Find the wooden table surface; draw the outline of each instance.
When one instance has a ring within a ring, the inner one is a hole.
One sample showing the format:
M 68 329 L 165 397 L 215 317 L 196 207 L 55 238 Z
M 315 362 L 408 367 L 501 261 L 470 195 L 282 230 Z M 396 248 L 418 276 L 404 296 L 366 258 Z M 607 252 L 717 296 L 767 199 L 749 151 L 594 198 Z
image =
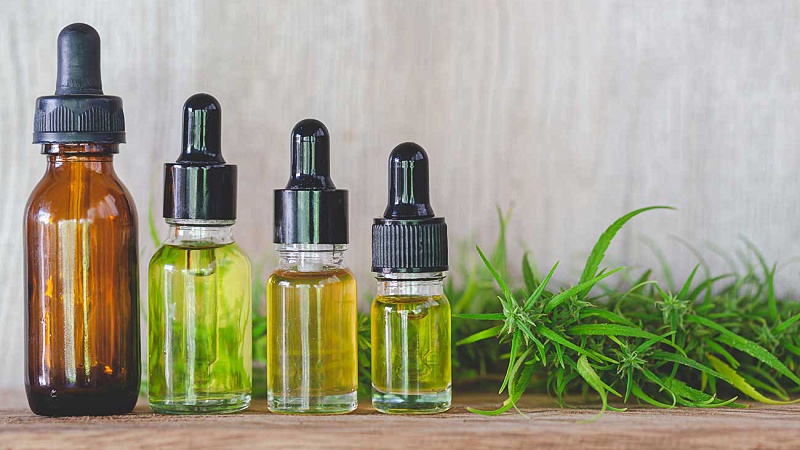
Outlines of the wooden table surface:
M 432 416 L 387 416 L 375 412 L 365 401 L 354 414 L 338 416 L 287 416 L 268 413 L 264 400 L 256 400 L 249 410 L 240 414 L 216 416 L 165 416 L 152 413 L 143 398 L 132 415 L 105 417 L 43 418 L 31 414 L 20 391 L 0 395 L 0 448 L 45 449 L 85 448 L 106 449 L 133 448 L 291 448 L 312 447 L 339 448 L 344 447 L 367 448 L 554 448 L 609 449 L 634 448 L 682 450 L 693 448 L 800 448 L 800 406 L 767 406 L 755 405 L 748 409 L 686 409 L 660 410 L 636 406 L 623 413 L 609 413 L 594 422 L 581 422 L 595 415 L 596 409 L 559 409 L 550 398 L 533 396 L 524 403 L 525 417 L 514 412 L 497 417 L 484 417 L 467 412 L 465 406 L 492 406 L 501 398 L 488 395 L 456 396 L 454 408 L 447 414 Z

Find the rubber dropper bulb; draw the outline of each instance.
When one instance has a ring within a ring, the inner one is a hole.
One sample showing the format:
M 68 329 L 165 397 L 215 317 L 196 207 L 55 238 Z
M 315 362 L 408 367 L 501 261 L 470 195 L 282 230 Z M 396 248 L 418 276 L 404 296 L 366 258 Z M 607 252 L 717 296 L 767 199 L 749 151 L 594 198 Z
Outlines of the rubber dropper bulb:
M 291 175 L 285 189 L 294 190 L 331 190 L 336 188 L 330 176 L 330 147 L 329 132 L 323 123 L 314 119 L 304 119 L 296 124 L 292 131 L 291 142 L 292 153 L 291 158 Z
M 392 151 L 389 157 L 389 193 L 388 202 L 383 218 L 388 219 L 421 219 L 434 217 L 434 212 L 430 204 L 429 187 L 429 164 L 428 155 L 422 147 L 412 141 L 397 145 Z
M 58 69 L 55 95 L 103 95 L 101 76 L 100 57 L 100 38 L 95 29 L 88 25 L 81 23 L 75 23 L 64 28 L 60 33 L 58 39 Z
M 222 155 L 221 142 L 221 133 L 222 123 L 220 103 L 211 95 L 203 93 L 192 95 L 185 103 L 183 109 L 183 137 L 182 152 L 177 163 L 190 163 L 210 165 L 225 164 L 225 160 Z

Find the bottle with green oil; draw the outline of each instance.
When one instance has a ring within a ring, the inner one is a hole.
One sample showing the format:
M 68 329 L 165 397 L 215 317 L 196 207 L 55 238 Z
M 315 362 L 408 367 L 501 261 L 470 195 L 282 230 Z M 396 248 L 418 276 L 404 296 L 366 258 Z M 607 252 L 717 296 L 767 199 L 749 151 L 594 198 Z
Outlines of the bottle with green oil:
M 371 308 L 372 376 L 372 404 L 379 412 L 401 414 L 429 414 L 447 411 L 451 405 L 451 346 L 450 305 L 443 291 L 444 274 L 448 269 L 447 228 L 443 217 L 435 217 L 429 201 L 429 163 L 425 149 L 414 143 L 402 143 L 392 151 L 389 158 L 389 195 L 388 204 L 383 217 L 374 220 L 372 248 L 372 271 L 376 273 L 378 291 Z
M 355 279 L 344 263 L 343 256 L 348 240 L 348 191 L 336 188 L 330 176 L 329 132 L 318 120 L 307 119 L 297 123 L 292 132 L 291 177 L 285 189 L 275 191 L 274 241 L 280 256 L 278 267 L 267 282 L 267 379 L 268 407 L 272 412 L 333 414 L 353 411 L 357 406 L 357 300 Z
M 183 113 L 183 151 L 176 163 L 165 165 L 164 217 L 170 226 L 169 236 L 149 262 L 149 404 L 157 412 L 173 414 L 226 413 L 244 410 L 250 403 L 252 378 L 251 271 L 249 259 L 233 240 L 231 229 L 236 217 L 237 167 L 226 163 L 221 153 L 221 108 L 216 99 L 206 94 L 196 94 L 186 101 Z

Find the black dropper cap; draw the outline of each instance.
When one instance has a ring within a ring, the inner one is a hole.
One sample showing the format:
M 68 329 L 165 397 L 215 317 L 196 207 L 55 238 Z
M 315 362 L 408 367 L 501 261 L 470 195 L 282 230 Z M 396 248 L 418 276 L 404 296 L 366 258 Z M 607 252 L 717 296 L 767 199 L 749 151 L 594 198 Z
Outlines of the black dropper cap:
M 286 188 L 274 191 L 274 242 L 281 244 L 348 244 L 348 191 L 336 188 L 330 177 L 330 151 L 329 132 L 323 123 L 314 119 L 305 119 L 296 124 L 292 131 L 291 142 L 291 174 Z
M 125 142 L 124 114 L 122 108 L 122 101 L 119 97 L 103 95 L 100 62 L 100 38 L 95 29 L 88 25 L 76 22 L 64 28 L 58 36 L 58 71 L 55 95 L 38 97 L 34 122 L 33 143 L 101 143 L 112 144 Z
M 389 194 L 387 207 L 382 218 L 374 219 L 372 234 L 372 271 L 382 273 L 414 273 L 439 272 L 448 270 L 448 255 L 447 228 L 444 218 L 436 217 L 430 204 L 429 187 L 429 162 L 427 154 L 423 148 L 416 143 L 408 142 L 399 145 L 392 150 L 388 161 L 389 171 Z
M 183 108 L 183 130 L 182 153 L 175 163 L 165 164 L 164 198 L 163 216 L 171 222 L 214 225 L 220 222 L 233 222 L 236 218 L 237 180 L 237 167 L 226 163 L 221 151 L 221 107 L 218 101 L 211 95 L 201 93 L 194 95 L 187 100 Z

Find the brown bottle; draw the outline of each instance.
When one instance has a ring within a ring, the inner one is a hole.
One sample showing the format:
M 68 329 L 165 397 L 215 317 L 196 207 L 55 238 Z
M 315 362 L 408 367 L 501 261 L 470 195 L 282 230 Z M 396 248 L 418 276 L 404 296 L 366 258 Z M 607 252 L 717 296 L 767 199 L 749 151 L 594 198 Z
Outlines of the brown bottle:
M 26 390 L 30 407 L 34 413 L 47 416 L 120 414 L 130 412 L 137 401 L 140 379 L 139 293 L 136 209 L 130 195 L 115 173 L 112 160 L 125 138 L 121 98 L 103 95 L 100 79 L 100 41 L 95 29 L 83 24 L 73 24 L 61 31 L 58 43 L 59 68 L 56 95 L 38 98 L 34 125 L 34 143 L 41 143 L 48 160 L 47 171 L 30 196 L 25 214 L 26 324 Z

